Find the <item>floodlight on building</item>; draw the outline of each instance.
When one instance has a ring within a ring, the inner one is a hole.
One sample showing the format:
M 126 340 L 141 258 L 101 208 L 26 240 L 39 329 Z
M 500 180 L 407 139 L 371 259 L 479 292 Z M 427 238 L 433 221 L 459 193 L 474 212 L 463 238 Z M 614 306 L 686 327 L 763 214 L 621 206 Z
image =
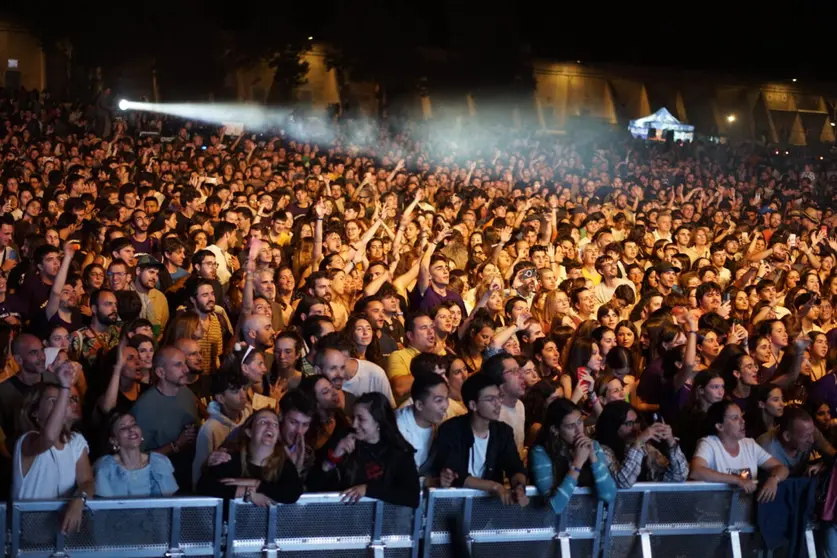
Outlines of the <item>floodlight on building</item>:
M 730 123 L 734 123 L 736 120 L 736 116 L 733 114 L 729 114 L 726 119 Z

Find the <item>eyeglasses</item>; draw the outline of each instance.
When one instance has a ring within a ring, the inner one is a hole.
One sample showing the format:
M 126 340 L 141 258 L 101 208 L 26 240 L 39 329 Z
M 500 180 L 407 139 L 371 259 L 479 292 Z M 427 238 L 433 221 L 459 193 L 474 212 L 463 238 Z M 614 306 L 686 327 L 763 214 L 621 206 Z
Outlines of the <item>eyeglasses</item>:
M 125 272 L 109 272 L 106 274 L 110 277 L 123 277 L 127 275 L 127 273 Z
M 201 265 L 209 266 L 207 267 L 214 268 L 218 268 L 219 266 L 219 264 L 215 262 L 211 263 L 209 262 L 205 262 Z
M 489 396 L 478 399 L 480 402 L 484 402 L 492 404 L 496 404 L 500 401 L 500 397 L 498 396 Z

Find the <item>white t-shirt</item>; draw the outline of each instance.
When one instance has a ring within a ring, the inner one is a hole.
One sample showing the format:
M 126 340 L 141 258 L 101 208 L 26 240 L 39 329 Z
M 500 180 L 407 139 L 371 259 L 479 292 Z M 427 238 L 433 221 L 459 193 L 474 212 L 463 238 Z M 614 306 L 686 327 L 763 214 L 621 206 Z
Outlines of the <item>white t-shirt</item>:
M 397 426 L 402 435 L 416 450 L 414 457 L 417 468 L 420 468 L 427 461 L 434 436 L 435 429 L 432 427 L 424 428 L 418 425 L 415 419 L 414 410 L 414 406 L 410 405 L 398 409 L 395 414 Z
M 34 433 L 29 432 L 20 437 L 15 445 L 12 498 L 16 500 L 52 500 L 71 496 L 76 487 L 76 464 L 83 454 L 89 451 L 85 438 L 80 433 L 73 433 L 70 439 L 60 451 L 53 447 L 36 457 L 27 473 L 23 476 L 21 446 L 26 437 Z
M 514 408 L 508 407 L 505 404 L 501 405 L 501 410 L 499 420 L 509 425 L 513 429 L 515 445 L 519 455 L 523 454 L 524 443 L 525 439 L 525 407 L 521 400 L 517 400 Z
M 392 407 L 395 407 L 395 402 L 390 382 L 382 368 L 374 363 L 368 361 L 352 359 L 357 363 L 358 370 L 354 378 L 343 383 L 343 390 L 358 397 L 366 393 L 373 392 L 379 392 L 386 396 Z
M 481 479 L 485 471 L 487 450 L 490 434 L 483 438 L 474 435 L 474 443 L 471 450 L 470 455 L 468 472 L 470 476 Z
M 611 301 L 614 297 L 616 288 L 622 285 L 627 285 L 635 292 L 635 285 L 629 280 L 616 278 L 616 286 L 612 288 L 612 289 L 605 284 L 604 280 L 593 288 L 593 292 L 596 299 L 596 305 L 599 306 L 603 305 Z
M 771 457 L 753 438 L 745 438 L 739 441 L 739 452 L 737 456 L 733 457 L 725 450 L 720 440 L 717 436 L 712 435 L 701 439 L 698 443 L 694 456 L 704 459 L 707 463 L 709 468 L 718 472 L 739 476 L 742 470 L 749 469 L 752 480 L 757 478 L 758 468 L 764 465 Z

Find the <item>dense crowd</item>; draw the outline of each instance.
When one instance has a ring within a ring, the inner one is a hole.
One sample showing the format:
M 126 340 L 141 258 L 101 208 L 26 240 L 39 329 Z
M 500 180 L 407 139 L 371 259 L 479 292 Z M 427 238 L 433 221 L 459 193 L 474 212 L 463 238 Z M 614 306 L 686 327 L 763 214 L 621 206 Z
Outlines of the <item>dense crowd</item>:
M 222 129 L 136 112 L 119 119 L 105 109 L 89 112 L 22 91 L 0 97 L 0 312 L 7 379 L 0 384 L 3 469 L 12 500 L 69 498 L 62 528 L 78 530 L 88 499 L 193 494 L 245 499 L 259 506 L 296 501 L 304 491 L 341 491 L 347 503 L 366 497 L 417 507 L 421 485 L 489 490 L 506 504 L 528 505 L 524 486 L 533 483 L 557 513 L 563 511 L 575 486 L 590 486 L 603 501 L 639 481 L 679 482 L 698 480 L 728 483 L 769 503 L 791 477 L 818 476 L 828 487 L 835 453 L 837 398 L 837 221 L 831 203 L 837 176 L 829 159 L 752 144 L 645 144 L 619 134 L 588 141 L 466 126 L 435 131 L 415 124 L 334 122 L 332 135 L 320 144 L 282 131 L 230 136 Z

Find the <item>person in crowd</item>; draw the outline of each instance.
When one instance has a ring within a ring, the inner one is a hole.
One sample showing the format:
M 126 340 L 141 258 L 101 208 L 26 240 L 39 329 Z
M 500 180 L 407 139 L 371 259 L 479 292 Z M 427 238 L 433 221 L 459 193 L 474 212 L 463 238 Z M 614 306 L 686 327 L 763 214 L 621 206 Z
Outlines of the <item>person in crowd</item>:
M 204 467 L 210 454 L 221 447 L 233 430 L 241 426 L 246 419 L 253 413 L 247 393 L 247 388 L 249 381 L 240 374 L 233 371 L 228 373 L 218 372 L 211 376 L 211 392 L 213 400 L 207 406 L 207 419 L 200 427 L 196 437 L 194 458 L 192 466 L 192 478 L 193 486 L 197 485 Z
M 757 441 L 760 446 L 789 470 L 789 476 L 813 476 L 818 475 L 826 471 L 828 465 L 833 464 L 835 455 L 835 449 L 817 429 L 811 416 L 807 411 L 799 407 L 792 406 L 787 408 L 778 420 L 777 428 L 761 435 Z M 819 453 L 820 459 L 812 459 L 814 450 Z
M 637 412 L 624 400 L 606 404 L 596 422 L 596 438 L 603 450 L 608 467 L 618 488 L 629 488 L 637 482 L 685 482 L 689 474 L 688 463 L 670 426 L 657 421 L 644 428 Z M 667 454 L 660 451 L 652 442 L 663 444 Z
M 0 384 L 0 426 L 3 432 L 7 453 L 11 454 L 14 443 L 22 432 L 19 422 L 21 410 L 25 399 L 42 380 L 46 369 L 44 349 L 41 341 L 32 334 L 21 334 L 15 338 L 12 344 L 12 357 L 18 368 L 18 372 Z
M 449 389 L 444 377 L 436 373 L 427 371 L 413 374 L 415 379 L 411 388 L 411 397 L 412 403 L 401 407 L 395 411 L 396 423 L 400 432 L 405 439 L 415 450 L 414 459 L 420 474 L 430 455 L 431 446 L 439 425 L 446 419 L 449 406 Z
M 287 392 L 279 401 L 279 412 L 281 441 L 285 448 L 288 457 L 295 467 L 300 478 L 305 481 L 315 459 L 313 448 L 306 443 L 306 436 L 312 422 L 315 411 L 315 403 L 299 389 L 294 389 Z
M 405 324 L 405 338 L 408 346 L 391 354 L 388 360 L 386 371 L 391 383 L 393 395 L 397 402 L 403 402 L 407 397 L 412 384 L 412 377 L 410 373 L 410 361 L 418 354 L 424 352 L 432 352 L 436 346 L 435 332 L 432 319 L 425 313 L 417 313 L 407 316 Z
M 315 403 L 315 413 L 308 431 L 306 443 L 316 451 L 333 449 L 338 440 L 342 439 L 352 428 L 349 416 L 344 409 L 345 399 L 341 400 L 339 392 L 328 378 L 319 374 L 313 374 L 302 379 L 300 390 Z
M 157 452 L 144 452 L 140 449 L 143 439 L 141 430 L 133 416 L 129 413 L 115 410 L 107 418 L 108 441 L 111 453 L 98 459 L 94 465 L 95 485 L 96 496 L 104 498 L 144 498 L 174 495 L 179 488 L 174 477 L 174 468 L 167 457 Z
M 756 497 L 759 502 L 771 502 L 776 496 L 778 486 L 789 474 L 788 469 L 768 453 L 751 438 L 745 437 L 745 429 L 744 418 L 739 407 L 728 399 L 710 405 L 703 422 L 704 437 L 699 442 L 690 466 L 690 479 L 707 482 L 717 482 L 731 485 L 740 489 L 749 495 L 758 491 Z M 769 476 L 759 486 L 758 469 L 764 469 Z
M 509 425 L 499 420 L 502 404 L 500 387 L 491 376 L 478 372 L 465 380 L 462 389 L 463 400 L 469 410 L 468 414 L 445 421 L 440 427 L 431 452 L 435 457 L 431 468 L 433 476 L 439 477 L 441 487 L 454 486 L 484 490 L 495 495 L 506 505 L 514 503 L 524 506 L 529 503 L 525 492 L 526 480 L 525 471 L 514 442 L 514 432 Z M 503 483 L 507 478 L 510 484 L 509 488 Z
M 757 439 L 766 433 L 774 432 L 777 426 L 777 421 L 783 414 L 786 406 L 781 388 L 770 382 L 757 387 L 752 397 L 755 406 L 749 416 L 745 415 L 745 430 L 747 437 Z
M 185 356 L 181 350 L 167 346 L 161 348 L 154 357 L 153 370 L 156 382 L 154 388 L 147 391 L 137 399 L 131 412 L 144 435 L 142 451 L 154 451 L 168 457 L 173 464 L 178 487 L 191 487 L 191 473 L 195 450 L 195 441 L 198 430 L 199 418 L 196 398 L 187 386 L 188 370 Z
M 525 407 L 521 399 L 525 392 L 525 384 L 517 361 L 512 355 L 501 353 L 486 360 L 480 373 L 486 374 L 490 377 L 500 386 L 501 394 L 501 410 L 499 420 L 512 427 L 514 435 L 515 445 L 519 454 L 523 457 L 526 431 Z
M 394 413 L 386 397 L 379 393 L 373 392 L 362 395 L 356 402 L 354 411 L 353 430 L 338 441 L 334 449 L 313 468 L 307 479 L 312 490 L 340 490 L 343 502 L 354 503 L 364 497 L 379 499 L 391 504 L 417 508 L 419 503 L 419 477 L 414 458 L 414 448 L 407 442 L 398 429 Z
M 95 496 L 95 480 L 89 457 L 88 443 L 80 433 L 73 431 L 73 427 L 81 417 L 79 392 L 72 385 L 73 369 L 71 363 L 67 362 L 59 368 L 56 374 L 57 383 L 40 383 L 27 394 L 21 409 L 22 433 L 15 444 L 13 457 L 12 500 L 40 500 L 64 498 L 70 499 L 64 511 L 60 528 L 63 533 L 80 532 L 82 515 L 88 500 Z
M 568 399 L 558 398 L 551 402 L 547 408 L 542 427 L 529 455 L 529 465 L 533 483 L 539 492 L 548 502 L 554 513 L 559 514 L 565 510 L 576 487 L 595 487 L 598 498 L 606 502 L 611 502 L 615 499 L 617 490 L 615 482 L 608 468 L 604 452 L 598 443 L 585 435 L 582 413 L 578 406 Z
M 241 432 L 236 441 L 235 450 L 230 453 L 230 458 L 221 463 L 207 467 L 203 472 L 197 486 L 197 492 L 203 495 L 228 499 L 239 498 L 258 507 L 268 507 L 277 503 L 295 503 L 303 492 L 303 485 L 294 463 L 289 460 L 286 449 L 281 440 L 279 419 L 273 409 L 262 409 L 252 414 L 240 427 Z

